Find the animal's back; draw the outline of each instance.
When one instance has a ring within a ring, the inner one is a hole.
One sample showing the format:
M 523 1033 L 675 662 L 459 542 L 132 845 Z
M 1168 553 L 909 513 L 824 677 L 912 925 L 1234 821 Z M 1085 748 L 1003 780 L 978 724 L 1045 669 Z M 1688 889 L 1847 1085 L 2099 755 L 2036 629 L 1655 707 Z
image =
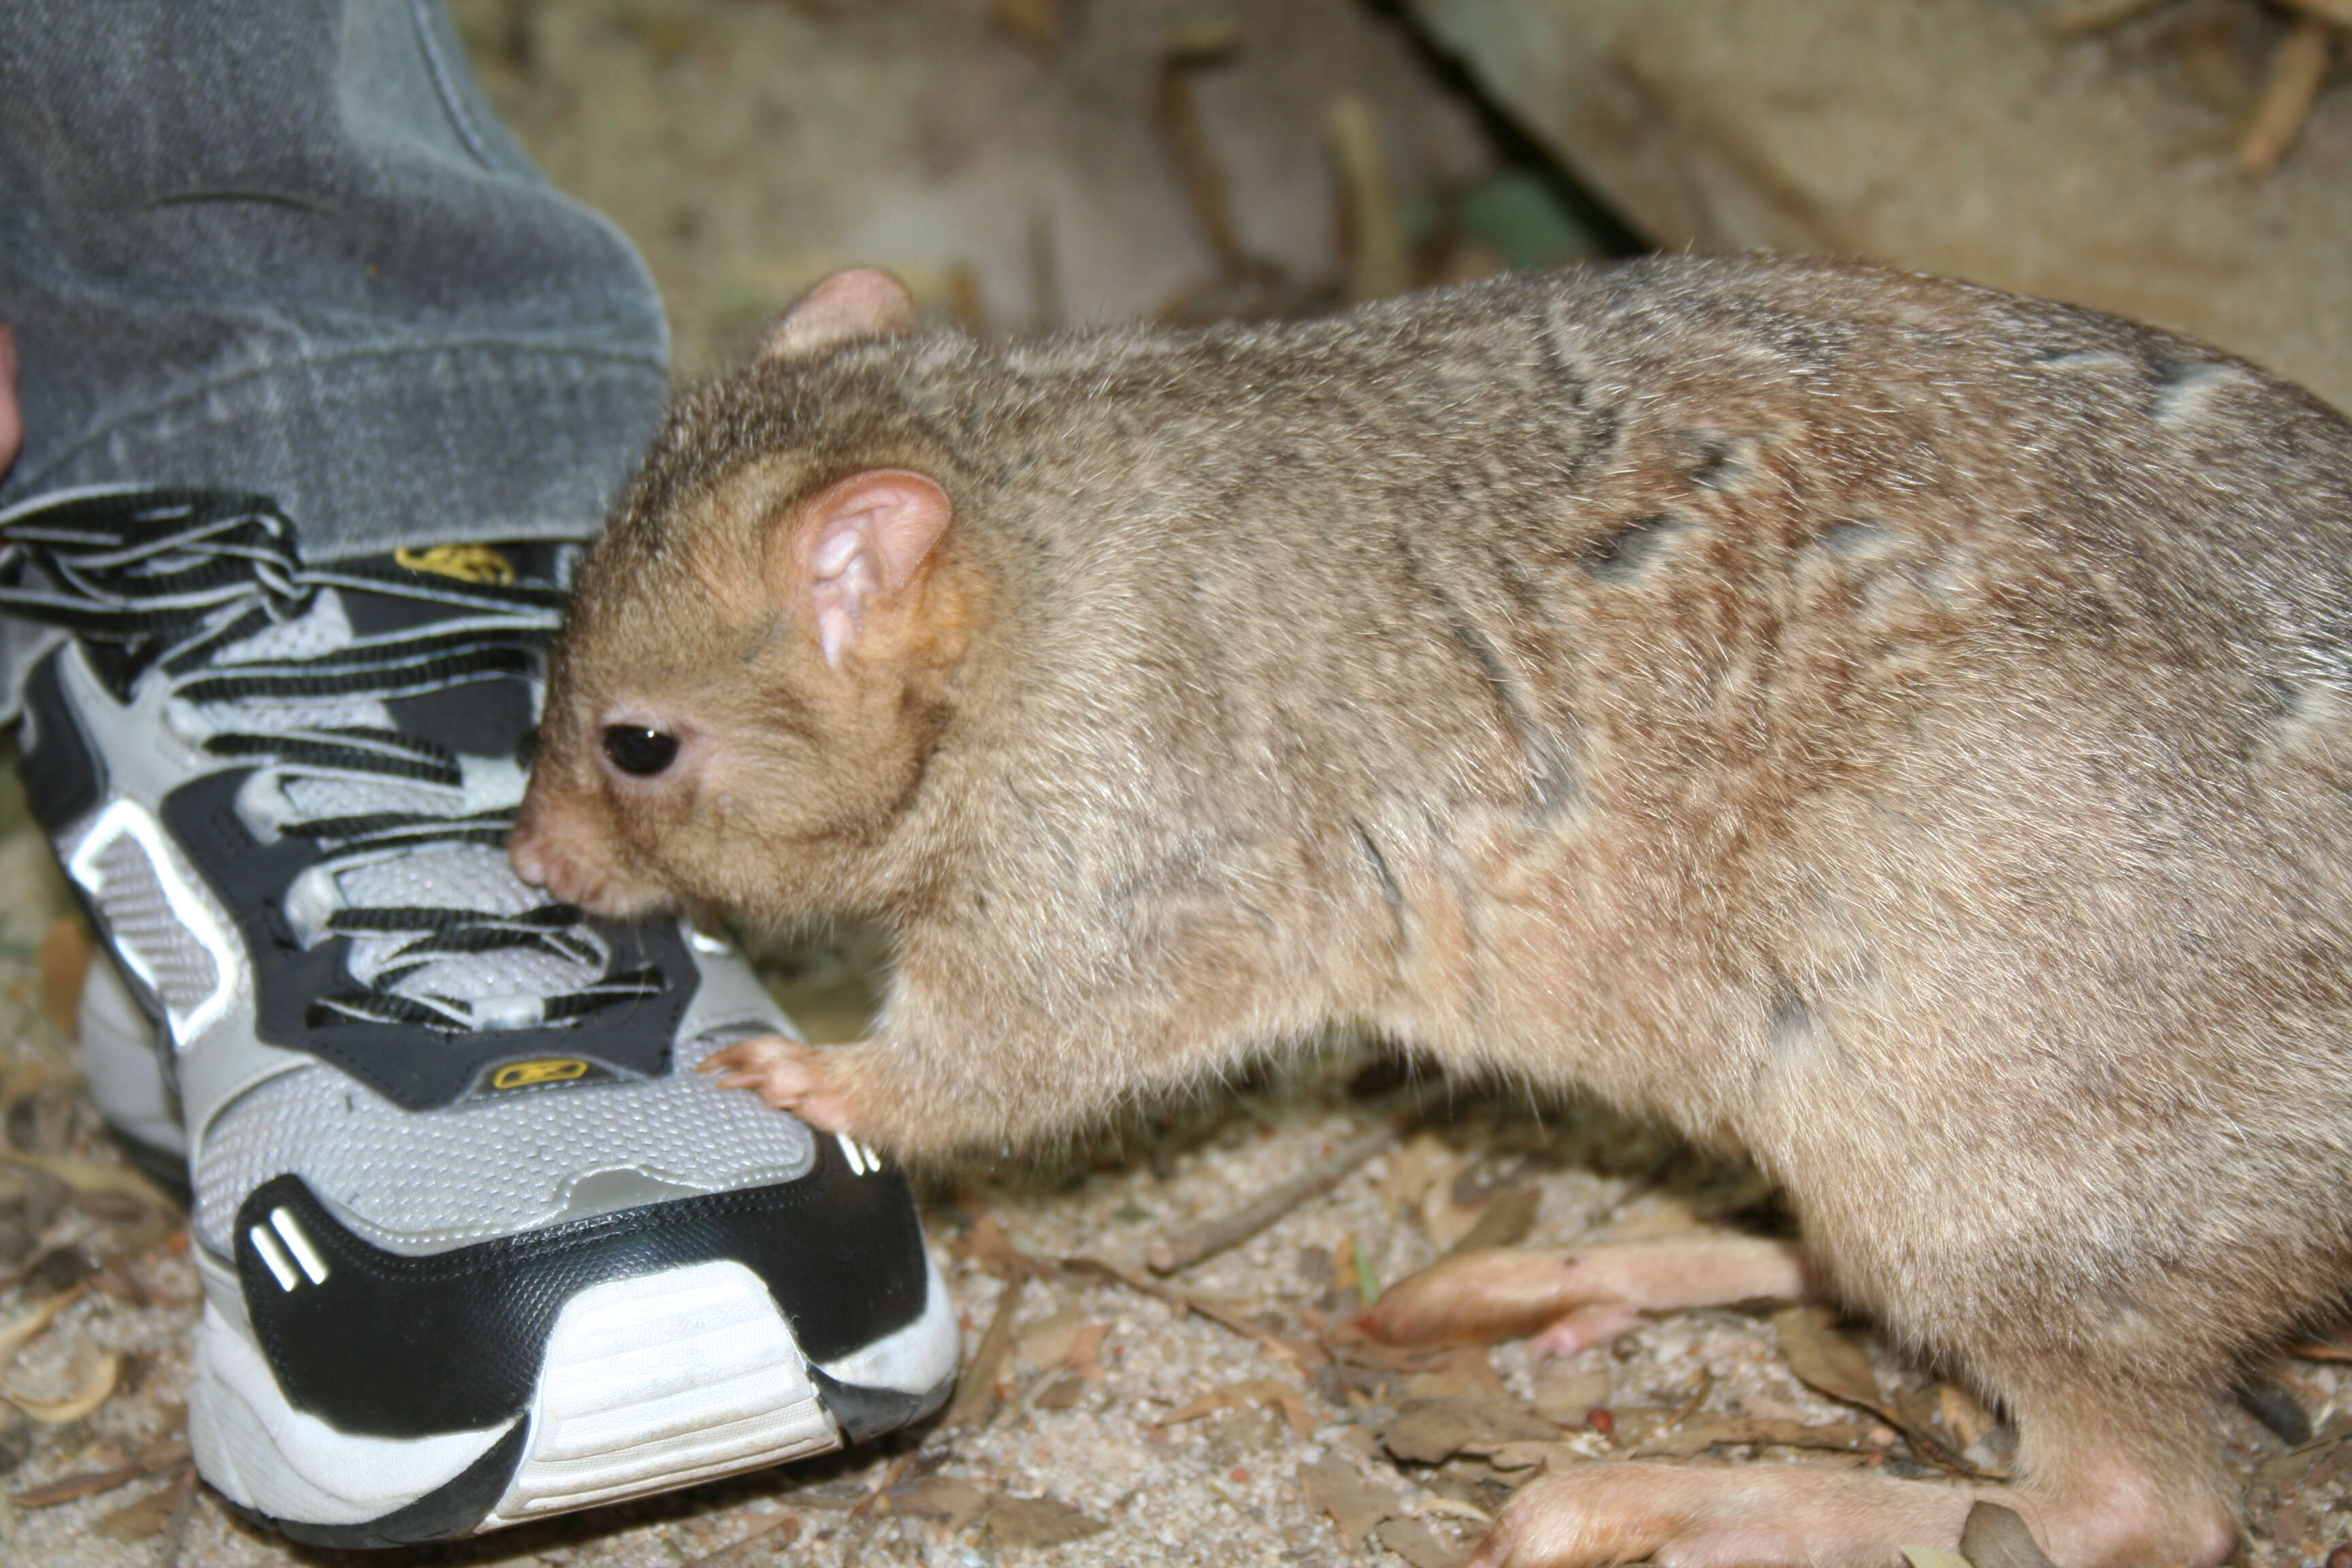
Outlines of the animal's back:
M 1468 1060 L 1549 1080 L 1578 1079 L 1744 1144 L 1816 1201 L 1808 1228 L 1861 1279 L 1934 1276 L 1937 1233 L 1884 1224 L 1886 1205 L 1932 1208 L 1964 1192 L 1981 1240 L 2048 1232 L 2052 1201 L 2085 1205 L 2063 1247 L 2022 1250 L 2014 1289 L 2105 1289 L 2160 1256 L 2179 1261 L 2184 1290 L 2228 1257 L 2307 1303 L 2340 1268 L 2347 1240 L 2332 1198 L 2352 1176 L 2352 429 L 2301 393 L 2212 351 L 2094 313 L 1839 263 L 1668 260 L 1419 300 L 1322 328 L 1237 331 L 1201 343 L 1142 336 L 1035 351 L 1031 374 L 1091 357 L 1105 413 L 1161 432 L 1071 504 L 1069 615 L 1071 660 L 1101 674 L 1085 687 L 1034 671 L 1043 700 L 1086 704 L 1100 771 L 1146 805 L 1111 859 L 1129 886 L 1198 890 L 1198 900 L 1135 900 L 1153 927 L 1223 922 L 1218 963 L 1255 963 L 1307 1013 L 1330 1005 Z
M 2247 1331 L 2250 1299 L 2284 1319 L 2341 1289 L 2352 1124 L 2352 428 L 2302 394 L 2212 352 L 2103 316 L 1851 268 L 1707 265 L 1597 327 L 1559 329 L 1614 382 L 1614 458 L 1573 508 L 1582 556 L 1548 601 L 1570 675 L 1552 715 L 1577 757 L 1583 804 L 1534 846 L 1508 827 L 1507 873 L 1538 889 L 1532 919 L 1500 900 L 1488 923 L 1551 945 L 1517 1013 L 1536 1032 L 1505 1048 L 1528 1070 L 1559 1054 L 1540 1034 L 1564 1016 L 1591 1028 L 1573 1047 L 1632 1096 L 1747 1142 L 1806 1195 L 1809 1237 L 1895 1318 L 1938 1289 L 1973 1296 L 1980 1333 L 2038 1321 L 2034 1298 L 2053 1289 L 2115 1300 L 2118 1341 L 2179 1358 Z M 1561 994 L 1613 996 L 1615 1010 L 1588 1018 Z

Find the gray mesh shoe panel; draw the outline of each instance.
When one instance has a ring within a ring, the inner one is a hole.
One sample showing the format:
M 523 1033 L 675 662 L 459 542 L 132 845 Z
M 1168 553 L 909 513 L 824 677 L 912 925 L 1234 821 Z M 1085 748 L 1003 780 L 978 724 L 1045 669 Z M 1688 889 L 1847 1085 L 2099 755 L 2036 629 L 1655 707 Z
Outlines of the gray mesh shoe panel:
M 436 1250 L 509 1234 L 563 1216 L 579 1184 L 604 1172 L 635 1171 L 660 1184 L 703 1193 L 797 1180 L 814 1163 L 814 1136 L 803 1124 L 742 1090 L 719 1089 L 692 1067 L 718 1043 L 680 1042 L 677 1069 L 656 1081 L 531 1090 L 457 1105 L 424 1116 L 409 1113 L 325 1064 L 281 1075 L 250 1090 L 224 1110 L 205 1141 L 195 1173 L 195 1223 L 205 1245 L 228 1254 L 237 1205 L 253 1188 L 284 1172 L 297 1173 L 356 1230 L 378 1245 L 406 1252 Z
M 216 993 L 222 975 L 212 956 L 173 908 L 146 848 L 129 834 L 114 837 L 94 858 L 94 893 L 113 940 L 150 982 L 158 996 L 177 1017 L 191 1014 Z

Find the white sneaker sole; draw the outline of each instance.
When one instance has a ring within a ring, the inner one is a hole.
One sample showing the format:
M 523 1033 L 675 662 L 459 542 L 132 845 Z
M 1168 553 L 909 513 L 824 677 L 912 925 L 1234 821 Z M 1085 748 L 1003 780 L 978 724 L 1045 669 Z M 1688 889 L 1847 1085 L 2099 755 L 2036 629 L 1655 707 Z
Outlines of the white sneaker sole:
M 607 1282 L 582 1291 L 562 1308 L 550 1333 L 530 1405 L 523 1452 L 502 1495 L 474 1529 L 477 1532 L 760 1468 L 842 1447 L 842 1435 L 822 1404 L 796 1342 L 763 1283 L 742 1264 L 718 1260 Z M 360 1527 L 408 1506 L 459 1477 L 511 1432 L 515 1424 L 403 1440 L 343 1434 L 288 1403 L 259 1349 L 209 1305 L 198 1331 L 189 1435 L 201 1472 L 234 1503 L 279 1521 Z

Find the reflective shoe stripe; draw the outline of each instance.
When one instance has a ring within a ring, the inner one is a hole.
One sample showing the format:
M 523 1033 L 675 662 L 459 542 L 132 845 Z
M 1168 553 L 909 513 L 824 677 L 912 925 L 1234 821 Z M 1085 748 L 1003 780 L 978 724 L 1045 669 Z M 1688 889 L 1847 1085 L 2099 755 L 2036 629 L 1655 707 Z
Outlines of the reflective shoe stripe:
M 566 1303 L 551 1331 L 529 1417 L 530 1427 L 525 1456 L 504 1496 L 482 1523 L 484 1530 L 763 1466 L 841 1447 L 841 1436 L 821 1402 L 783 1316 L 760 1277 L 738 1262 L 719 1260 L 593 1286 Z
M 187 868 L 152 812 L 136 801 L 118 796 L 109 801 L 89 821 L 67 834 L 66 870 L 100 909 L 117 953 L 157 998 L 169 1016 L 173 1042 L 184 1048 L 220 1018 L 234 1002 L 245 965 L 242 947 L 231 934 L 227 915 Z

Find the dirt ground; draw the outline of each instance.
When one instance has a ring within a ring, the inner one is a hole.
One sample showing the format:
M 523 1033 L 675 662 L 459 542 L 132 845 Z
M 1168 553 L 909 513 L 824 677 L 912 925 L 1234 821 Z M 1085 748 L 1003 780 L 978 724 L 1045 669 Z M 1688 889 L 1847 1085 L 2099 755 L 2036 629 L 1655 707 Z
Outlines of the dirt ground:
M 1023 1565 L 1458 1563 L 1510 1491 L 1547 1468 L 1638 1455 L 1724 1463 L 1869 1465 L 1913 1477 L 1937 1474 L 1885 1418 L 1810 1388 L 1790 1371 L 1789 1335 L 1818 1344 L 1818 1325 L 1723 1310 L 1670 1315 L 1612 1346 L 1538 1363 L 1522 1342 L 1413 1356 L 1349 1344 L 1339 1326 L 1380 1289 L 1459 1246 L 1633 1239 L 1718 1226 L 1775 1231 L 1781 1217 L 1756 1178 L 1592 1105 L 1485 1095 L 1428 1080 L 1391 1056 L 1348 1045 L 1033 1163 L 968 1171 L 926 1188 L 925 1220 L 966 1326 L 967 1384 L 943 1418 L 859 1450 L 454 1544 L 393 1553 L 314 1552 L 244 1523 L 188 1479 L 181 1437 L 197 1290 L 182 1213 L 122 1164 L 80 1090 L 70 1047 L 43 1011 L 45 947 L 53 984 L 66 900 L 21 813 L 0 844 L 0 884 L 19 891 L 0 910 L 0 1096 L 9 1143 L 0 1175 L 0 1331 L 65 1291 L 79 1293 L 0 1381 L 12 1398 L 96 1406 L 37 1420 L 0 1413 L 0 1560 L 52 1568 L 249 1567 L 341 1563 L 650 1568 L 776 1563 L 971 1568 Z M 2352 1453 L 2343 1368 L 2297 1360 L 2278 1368 L 2278 1385 L 2320 1435 L 2291 1445 L 2239 1409 L 2224 1415 L 2230 1459 L 2248 1483 L 2247 1565 L 2315 1564 L 2352 1536 Z M 1976 1466 L 2000 1466 L 2011 1437 L 1970 1398 L 1878 1347 L 1855 1327 L 1873 1367 L 1862 1395 Z M 1370 1142 L 1386 1144 L 1244 1244 L 1163 1278 L 1150 1268 L 1151 1251 Z M 856 942 L 771 958 L 777 990 L 830 1036 L 851 1034 L 867 1000 L 870 950 Z
M 368 1563 L 670 1568 L 697 1563 L 1055 1565 L 1455 1563 L 1514 1488 L 1549 1467 L 1646 1453 L 1714 1463 L 1865 1465 L 1928 1477 L 1931 1442 L 1969 1466 L 1999 1467 L 2011 1436 L 1970 1398 L 1870 1342 L 1869 1410 L 1800 1382 L 1787 1355 L 1839 1344 L 1816 1320 L 1711 1310 L 1668 1316 L 1612 1346 L 1537 1365 L 1522 1342 L 1411 1358 L 1349 1345 L 1335 1331 L 1381 1288 L 1462 1244 L 1580 1242 L 1780 1222 L 1759 1182 L 1595 1107 L 1437 1085 L 1365 1045 L 1349 1044 L 1032 1163 L 966 1170 L 926 1191 L 926 1220 L 967 1328 L 968 1385 L 945 1417 L 865 1449 L 452 1545 L 386 1554 L 315 1552 L 245 1525 L 189 1480 L 181 1433 L 197 1289 L 182 1215 L 121 1164 L 81 1092 L 69 1043 L 41 1006 L 71 966 L 67 900 L 9 785 L 0 795 L 0 1343 L 43 1302 L 72 1299 L 0 1372 L 0 1389 L 48 1419 L 0 1411 L 0 1561 L 59 1568 Z M 567 9 L 484 0 L 459 8 L 499 105 L 556 177 L 614 212 L 655 259 L 688 366 L 714 364 L 826 258 L 896 261 L 946 310 L 1022 324 L 1128 309 L 1271 310 L 1345 297 L 1362 283 L 1368 202 L 1324 163 L 1326 119 L 1244 107 L 1198 121 L 1230 169 L 1254 146 L 1307 141 L 1283 181 L 1188 180 L 1169 163 L 1127 172 L 1186 226 L 1224 203 L 1244 242 L 1192 235 L 1183 257 L 1115 299 L 1117 253 L 1024 270 L 1019 289 L 955 258 L 957 153 L 892 165 L 937 198 L 902 236 L 912 258 L 864 252 L 850 188 L 806 197 L 806 225 L 743 138 L 812 107 L 761 82 L 751 36 L 806 53 L 839 26 L 874 71 L 921 27 L 842 4 L 612 4 Z M 1617 243 L 1389 31 L 1351 35 L 1349 91 L 1378 94 L 1404 279 L 1594 253 Z M 2223 1415 L 2231 1461 L 2247 1480 L 2247 1564 L 2315 1564 L 2352 1536 L 2352 1410 L 2337 1364 L 2287 1361 L 2270 1392 L 2319 1436 L 2292 1444 L 2239 1409 Z M 973 0 L 964 9 L 1030 92 L 1130 55 L 1058 31 L 1076 12 L 1051 0 Z M 856 1033 L 879 954 L 858 938 L 765 955 L 774 984 L 820 1038 Z M 1152 1251 L 1353 1148 L 1365 1157 L 1244 1243 L 1164 1277 L 1149 1268 Z M 1145 124 L 1130 145 L 1158 159 L 1172 121 L 1149 52 L 1066 95 L 1099 110 L 1103 80 L 1162 99 L 1107 112 Z M 703 107 L 612 167 L 613 104 L 628 99 L 639 128 Z M 766 235 L 794 231 L 790 264 L 754 265 Z M 1152 27 L 1217 21 L 1211 12 L 1160 5 Z M 1089 266 L 1111 279 L 1080 310 L 1073 279 Z M 1311 221 L 1265 219 L 1315 189 Z

